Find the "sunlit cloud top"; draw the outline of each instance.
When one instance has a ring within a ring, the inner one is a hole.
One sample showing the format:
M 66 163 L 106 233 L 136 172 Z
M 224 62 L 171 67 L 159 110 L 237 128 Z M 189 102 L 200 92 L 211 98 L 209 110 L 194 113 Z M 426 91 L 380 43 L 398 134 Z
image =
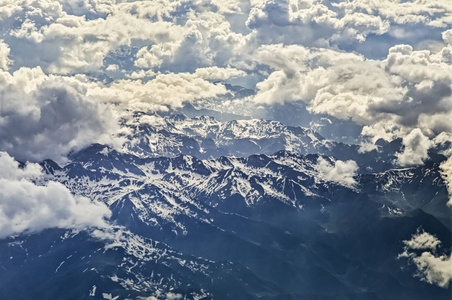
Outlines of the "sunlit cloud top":
M 0 149 L 20 159 L 63 158 L 69 151 L 81 148 L 93 142 L 118 143 L 110 138 L 120 129 L 118 119 L 133 111 L 156 111 L 169 110 L 200 99 L 217 99 L 228 93 L 225 83 L 242 84 L 256 92 L 240 100 L 242 104 L 268 107 L 290 103 L 304 103 L 310 113 L 327 115 L 342 120 L 350 120 L 362 127 L 362 139 L 370 143 L 383 139 L 403 138 L 405 150 L 398 158 L 401 165 L 423 162 L 429 148 L 450 143 L 452 132 L 452 29 L 452 7 L 449 0 L 417 1 L 317 1 L 213 0 L 181 1 L 33 0 L 14 1 L 2 0 L 0 4 L 0 115 Z

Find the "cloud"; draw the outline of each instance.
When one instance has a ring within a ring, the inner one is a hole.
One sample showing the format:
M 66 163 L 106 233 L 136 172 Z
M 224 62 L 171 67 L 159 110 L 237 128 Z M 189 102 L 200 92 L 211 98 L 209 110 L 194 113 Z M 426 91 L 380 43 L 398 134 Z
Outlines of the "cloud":
M 215 67 L 199 68 L 194 72 L 194 76 L 195 75 L 207 80 L 225 80 L 237 77 L 242 77 L 246 75 L 244 71 L 229 67 L 227 68 L 221 68 L 214 66 Z
M 358 166 L 354 160 L 343 161 L 339 160 L 335 161 L 329 161 L 319 156 L 317 163 L 314 167 L 318 173 L 318 177 L 323 180 L 333 182 L 347 187 L 352 188 L 356 185 L 356 181 L 354 177 L 357 175 Z
M 26 164 L 24 167 L 20 168 L 18 162 L 14 160 L 15 159 L 4 152 L 0 152 L 0 179 L 19 181 L 18 180 L 26 179 L 28 180 L 42 176 L 42 168 L 38 164 L 30 163 Z
M 225 94 L 228 92 L 223 84 L 210 82 L 213 79 L 227 79 L 243 75 L 243 72 L 237 70 L 232 68 L 224 68 L 213 67 L 211 68 L 201 68 L 192 73 L 183 72 L 179 73 L 158 74 L 153 78 L 145 81 L 128 79 L 115 81 L 108 84 L 97 82 L 85 81 L 88 91 L 88 95 L 95 99 L 104 103 L 114 103 L 121 110 L 168 110 L 169 107 L 181 107 L 184 102 L 191 101 L 198 99 L 214 97 Z M 137 73 L 135 77 L 147 76 L 146 75 Z
M 90 0 L 83 1 L 5 0 L 0 9 L 0 69 L 14 77 L 15 71 L 22 69 L 21 74 L 33 73 L 25 70 L 41 70 L 41 75 L 33 77 L 32 84 L 9 86 L 6 95 L 15 94 L 31 105 L 29 109 L 20 108 L 4 124 L 9 127 L 27 120 L 17 134 L 18 142 L 8 136 L 0 147 L 21 159 L 41 159 L 47 156 L 54 158 L 93 141 L 93 137 L 105 139 L 115 128 L 110 106 L 119 114 L 132 110 L 166 110 L 171 107 L 180 107 L 184 102 L 215 97 L 228 93 L 224 85 L 213 81 L 238 82 L 237 77 L 243 78 L 243 82 L 252 85 L 257 81 L 255 101 L 269 106 L 287 101 L 305 101 L 311 114 L 327 114 L 343 120 L 352 121 L 364 127 L 362 134 L 368 146 L 380 138 L 388 140 L 407 136 L 417 128 L 434 144 L 438 135 L 452 133 L 451 83 L 452 45 L 451 30 L 446 30 L 452 22 L 449 0 L 416 1 L 373 1 L 258 0 L 246 1 L 188 0 L 124 1 Z M 68 118 L 75 122 L 71 132 L 64 123 L 46 123 L 37 117 L 45 107 L 38 103 L 57 90 L 67 90 L 68 99 L 57 103 L 69 104 L 71 99 L 88 108 L 86 116 L 82 116 L 76 108 Z M 36 148 L 37 140 L 48 149 Z M 57 128 L 64 132 L 56 137 Z M 401 158 L 408 157 L 408 151 Z
M 334 47 L 365 42 L 369 36 L 391 35 L 392 39 L 405 36 L 411 32 L 405 25 L 416 24 L 427 28 L 446 28 L 450 21 L 450 6 L 447 0 L 438 0 L 427 3 L 418 0 L 413 3 L 401 3 L 390 1 L 382 1 L 377 4 L 366 1 L 343 2 L 333 1 L 329 4 L 323 1 L 297 0 L 273 1 L 269 0 L 245 1 L 234 0 L 224 1 L 135 1 L 131 2 L 94 0 L 88 1 L 8 0 L 0 11 L 3 32 L 17 57 L 20 65 L 31 67 L 39 65 L 47 72 L 70 73 L 94 71 L 102 66 L 104 59 L 122 47 L 139 50 L 135 66 L 148 68 L 168 64 L 180 71 L 192 71 L 193 64 L 202 67 L 210 63 L 223 64 L 250 46 L 279 43 L 327 47 Z M 420 36 L 425 40 L 425 34 L 415 34 Z M 190 57 L 188 63 L 184 58 Z M 38 62 L 44 56 L 44 61 Z
M 440 251 L 441 242 L 434 236 L 422 230 L 418 230 L 418 232 L 412 236 L 411 240 L 404 241 L 405 247 L 404 252 L 399 255 L 399 258 L 407 258 L 414 263 L 418 270 L 418 272 L 414 275 L 420 277 L 421 280 L 431 284 L 435 284 L 446 289 L 452 279 L 452 258 L 451 254 L 441 254 Z
M 62 5 L 63 10 L 69 14 L 79 16 L 102 16 L 112 12 L 113 10 L 112 4 L 117 3 L 121 3 L 121 1 L 101 0 L 58 0 L 54 2 L 58 2 Z
M 91 202 L 88 198 L 72 195 L 66 187 L 59 183 L 51 181 L 43 185 L 38 185 L 33 182 L 43 176 L 39 165 L 30 163 L 23 168 L 10 156 L 4 152 L 0 152 L 0 238 L 23 233 L 39 232 L 44 229 L 53 227 L 83 229 L 89 227 L 106 227 L 105 219 L 112 214 L 105 204 L 97 202 Z
M 2 69 L 6 71 L 8 70 L 10 65 L 12 62 L 9 58 L 10 50 L 9 45 L 8 45 L 2 40 L 0 40 L 0 69 Z
M 255 30 L 258 40 L 263 43 L 270 44 L 280 43 L 289 44 L 300 44 L 308 46 L 320 46 L 325 47 L 335 43 L 348 42 L 356 40 L 361 41 L 365 40 L 366 36 L 371 33 L 376 34 L 382 34 L 388 31 L 389 27 L 389 23 L 383 20 L 377 15 L 367 14 L 360 11 L 343 15 L 340 6 L 328 6 L 320 1 L 314 1 L 310 0 L 302 1 L 294 1 L 290 0 L 280 1 L 267 0 L 269 1 L 253 1 L 256 3 L 250 13 L 247 22 L 248 27 Z
M 442 32 L 442 37 L 445 42 L 449 44 L 452 44 L 452 29 L 447 30 Z
M 422 164 L 424 160 L 428 158 L 428 151 L 432 144 L 428 137 L 425 136 L 419 128 L 415 128 L 407 135 L 403 137 L 403 152 L 396 154 L 397 161 L 401 166 L 414 165 Z
M 85 75 L 72 76 L 46 75 L 41 68 L 31 68 L 22 68 L 12 73 L 0 71 L 0 105 L 0 150 L 6 151 L 17 159 L 37 161 L 48 158 L 63 161 L 66 154 L 73 150 L 78 150 L 94 142 L 120 145 L 120 139 L 112 138 L 120 129 L 117 123 L 118 117 L 126 111 L 137 110 L 166 110 L 170 107 L 180 107 L 183 102 L 204 98 L 215 97 L 228 92 L 222 83 L 213 83 L 212 80 L 224 80 L 245 75 L 244 72 L 230 67 L 226 68 L 212 67 L 196 69 L 194 73 L 179 73 L 157 74 L 146 72 L 151 78 L 146 81 L 129 79 L 122 79 L 107 83 L 91 79 Z
M 230 67 L 228 61 L 238 53 L 237 47 L 244 44 L 243 36 L 231 31 L 229 22 L 222 14 L 240 13 L 232 8 L 235 2 L 220 3 L 181 1 L 138 1 L 127 3 L 100 0 L 79 1 L 22 0 L 18 1 L 6 1 L 0 9 L 0 31 L 5 38 L 0 43 L 0 80 L 2 84 L 0 98 L 0 150 L 6 151 L 18 159 L 35 161 L 47 158 L 62 161 L 69 151 L 80 149 L 94 142 L 112 143 L 111 135 L 118 132 L 117 116 L 132 110 L 166 110 L 170 107 L 180 107 L 184 101 L 214 97 L 228 92 L 223 85 L 211 80 L 225 80 L 246 75 L 243 71 Z M 113 78 L 106 81 L 96 79 L 96 72 L 104 72 Z
M 128 47 L 180 39 L 185 31 L 179 26 L 160 19 L 153 21 L 148 18 L 160 13 L 149 9 L 151 3 L 139 2 L 133 4 L 117 3 L 110 1 L 104 1 L 78 2 L 68 1 L 28 0 L 21 1 L 12 1 L 5 7 L 0 10 L 0 22 L 5 39 L 11 48 L 12 57 L 18 65 L 32 67 L 39 66 L 47 73 L 70 74 L 95 71 L 101 68 L 107 55 L 120 47 Z M 23 20 L 17 23 L 13 20 Z M 170 6 L 173 10 L 175 5 Z
M 180 33 L 179 37 L 161 42 L 154 43 L 150 46 L 146 46 L 139 49 L 136 55 L 135 66 L 139 68 L 156 68 L 162 70 L 170 70 L 174 72 L 191 72 L 200 67 L 217 66 L 226 67 L 243 54 L 244 50 L 247 46 L 248 38 L 239 33 L 236 33 L 231 30 L 231 25 L 226 18 L 220 14 L 209 11 L 193 12 L 186 14 L 187 21 L 182 25 L 178 31 Z
M 287 0 L 282 1 L 264 0 L 243 1 L 235 0 L 222 1 L 200 0 L 171 1 L 167 0 L 126 2 L 120 1 L 93 0 L 89 1 L 7 0 L 0 10 L 0 22 L 2 35 L 11 49 L 12 58 L 17 67 L 23 66 L 32 67 L 40 66 L 46 73 L 71 74 L 102 71 L 107 60 L 118 60 L 124 72 L 135 72 L 135 68 L 169 70 L 176 72 L 193 72 L 196 68 L 212 66 L 247 65 L 250 53 L 261 45 L 281 43 L 349 50 L 357 47 L 355 43 L 365 43 L 369 37 L 390 35 L 383 42 L 371 44 L 373 48 L 381 44 L 385 51 L 399 40 L 405 41 L 407 34 L 413 31 L 412 25 L 421 26 L 415 30 L 424 32 L 409 37 L 413 39 L 418 36 L 430 43 L 441 38 L 428 30 L 432 28 L 445 29 L 450 22 L 450 6 L 447 0 L 437 0 L 427 3 L 418 0 L 411 3 L 388 1 L 373 3 L 366 1 L 343 2 L 339 1 Z
M 411 240 L 404 241 L 404 243 L 409 249 L 416 250 L 420 250 L 435 249 L 441 244 L 439 240 L 437 238 L 426 232 L 421 230 L 418 230 L 418 232 L 412 236 Z
M 334 1 L 290 0 L 278 1 L 270 0 L 251 1 L 251 8 L 247 22 L 247 26 L 252 29 L 258 44 L 297 44 L 310 47 L 321 47 L 348 50 L 353 49 L 359 52 L 379 55 L 386 52 L 388 48 L 399 43 L 411 40 L 413 44 L 430 43 L 434 40 L 438 40 L 438 34 L 452 22 L 450 15 L 452 11 L 448 0 L 420 1 L 392 1 L 388 0 L 375 2 L 365 0 L 353 1 Z
M 147 69 L 156 68 L 178 72 L 193 71 L 197 68 L 215 65 L 227 66 L 228 61 L 237 54 L 239 49 L 247 43 L 242 34 L 233 32 L 229 23 L 223 14 L 240 13 L 238 9 L 232 9 L 236 1 L 221 2 L 215 1 L 136 1 L 129 3 L 122 3 L 114 1 L 77 1 L 20 0 L 22 1 L 7 1 L 9 5 L 0 9 L 0 23 L 5 40 L 11 49 L 11 54 L 16 66 L 41 67 L 46 73 L 61 74 L 70 74 L 94 72 L 105 69 L 105 61 L 111 59 L 121 61 L 121 67 L 134 73 L 134 67 Z M 128 53 L 124 62 L 122 53 Z
M 447 204 L 448 206 L 452 206 L 452 157 L 450 157 L 440 165 L 441 173 L 441 175 L 447 186 L 450 198 Z
M 108 143 L 112 142 L 110 135 L 117 130 L 117 126 L 114 114 L 108 105 L 101 104 L 88 95 L 85 87 L 74 80 L 62 77 L 45 75 L 40 68 L 29 69 L 22 68 L 12 74 L 6 72 L 0 73 L 0 150 L 6 151 L 17 159 L 22 160 L 32 160 L 36 161 L 48 158 L 62 161 L 69 151 L 80 149 L 96 141 Z
M 452 125 L 448 121 L 452 116 L 452 67 L 447 54 L 451 50 L 450 46 L 445 46 L 436 52 L 431 52 L 426 50 L 416 51 L 409 45 L 398 45 L 390 49 L 386 58 L 381 60 L 367 59 L 360 55 L 325 49 L 308 48 L 297 45 L 285 46 L 280 44 L 263 46 L 256 51 L 256 60 L 270 68 L 271 72 L 267 78 L 257 84 L 258 91 L 254 99 L 257 103 L 279 103 L 302 100 L 306 102 L 310 111 L 317 114 L 326 114 L 345 120 L 349 119 L 364 126 L 362 134 L 371 137 L 373 142 L 381 138 L 389 141 L 399 137 L 404 137 L 417 128 L 429 139 L 434 139 L 439 133 L 452 133 Z
M 355 1 L 346 1 L 333 4 L 335 7 L 343 9 L 345 13 L 350 14 L 357 11 L 362 11 L 367 14 L 372 14 L 379 15 L 383 18 L 388 20 L 392 23 L 396 24 L 417 23 L 422 23 L 428 26 L 435 27 L 439 27 L 443 28 L 450 23 L 450 14 L 452 11 L 449 0 L 435 0 L 427 1 L 417 0 L 408 2 L 384 0 L 385 1 L 374 2 L 363 0 L 359 0 Z
M 175 300 L 182 299 L 183 297 L 183 295 L 182 294 L 172 293 L 171 292 L 167 294 L 166 297 L 167 300 Z

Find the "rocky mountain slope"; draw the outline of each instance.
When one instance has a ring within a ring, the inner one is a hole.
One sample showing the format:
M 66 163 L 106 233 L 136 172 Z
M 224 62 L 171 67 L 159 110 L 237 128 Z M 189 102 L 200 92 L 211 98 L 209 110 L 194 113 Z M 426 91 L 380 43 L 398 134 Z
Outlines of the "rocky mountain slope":
M 61 182 L 75 194 L 106 203 L 112 212 L 110 227 L 84 231 L 56 229 L 8 238 L 0 242 L 0 290 L 11 299 L 54 299 L 62 295 L 69 299 L 449 299 L 451 290 L 427 283 L 413 276 L 418 270 L 406 259 L 397 257 L 404 251 L 404 243 L 420 228 L 435 235 L 447 249 L 451 247 L 451 214 L 446 205 L 448 198 L 446 186 L 439 173 L 439 162 L 430 161 L 422 166 L 400 169 L 381 161 L 393 155 L 389 144 L 371 153 L 359 154 L 357 147 L 327 141 L 313 131 L 262 120 L 219 122 L 209 117 L 176 116 L 147 116 L 148 124 L 127 124 L 131 130 L 126 149 L 121 152 L 105 145 L 95 144 L 70 156 L 70 162 L 63 167 L 48 159 L 41 164 L 47 175 L 39 185 L 51 180 Z M 333 168 L 352 155 L 357 157 L 356 173 L 325 176 L 324 167 Z M 23 290 L 22 282 L 26 282 L 34 289 Z

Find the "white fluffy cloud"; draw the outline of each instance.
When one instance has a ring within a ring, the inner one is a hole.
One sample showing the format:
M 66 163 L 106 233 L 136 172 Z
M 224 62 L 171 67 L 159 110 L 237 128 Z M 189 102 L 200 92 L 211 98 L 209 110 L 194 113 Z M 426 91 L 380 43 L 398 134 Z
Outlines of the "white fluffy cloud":
M 352 188 L 356 185 L 356 181 L 354 177 L 357 175 L 358 166 L 354 160 L 343 161 L 339 160 L 330 162 L 320 157 L 319 158 L 315 167 L 315 168 L 318 173 L 318 177 L 323 180 L 332 182 L 348 187 Z
M 192 71 L 197 68 L 215 65 L 226 66 L 229 60 L 238 53 L 239 49 L 245 45 L 247 39 L 240 33 L 232 32 L 230 24 L 223 14 L 239 12 L 232 8 L 236 1 L 225 3 L 210 1 L 139 1 L 124 3 L 120 1 L 63 1 L 33 0 L 5 1 L 5 5 L 0 10 L 0 24 L 7 43 L 12 50 L 11 55 L 17 66 L 40 67 L 47 73 L 70 74 L 93 72 L 104 69 L 105 59 L 123 57 L 117 52 L 126 51 L 131 64 L 123 63 L 122 68 L 133 70 L 132 66 L 145 69 L 158 68 L 174 71 Z
M 423 23 L 428 26 L 445 28 L 451 21 L 451 15 L 452 9 L 448 0 L 434 0 L 426 1 L 422 0 L 406 1 L 397 1 L 385 0 L 376 2 L 365 0 L 355 0 L 353 1 L 343 1 L 333 5 L 333 6 L 343 9 L 345 13 L 350 14 L 359 11 L 368 14 L 376 14 L 387 20 L 388 20 L 395 24 L 418 23 Z
M 0 31 L 5 38 L 0 41 L 0 81 L 2 85 L 0 97 L 0 150 L 6 151 L 20 160 L 40 160 L 46 158 L 62 160 L 69 151 L 79 149 L 93 142 L 111 143 L 111 137 L 118 129 L 116 115 L 133 110 L 166 110 L 170 107 L 179 107 L 185 101 L 218 96 L 227 92 L 223 84 L 211 82 L 246 75 L 243 71 L 229 67 L 228 62 L 246 42 L 242 35 L 231 31 L 230 24 L 221 13 L 237 13 L 232 7 L 235 2 L 221 3 L 206 1 L 195 3 L 188 1 L 136 1 L 132 2 L 96 0 L 84 1 L 72 1 L 26 0 L 16 1 L 4 0 L 0 6 Z M 90 74 L 104 71 L 115 78 L 105 81 L 96 79 Z
M 411 240 L 404 241 L 405 245 L 405 248 L 403 253 L 399 255 L 399 258 L 404 257 L 410 259 L 416 266 L 418 270 L 416 276 L 420 277 L 421 280 L 431 284 L 435 284 L 446 289 L 449 285 L 449 283 L 452 279 L 452 257 L 450 253 L 441 254 L 441 242 L 434 236 L 422 230 L 418 230 L 418 232 L 412 236 Z
M 194 13 L 187 14 L 188 21 L 177 31 L 180 35 L 176 38 L 154 43 L 150 46 L 143 47 L 136 54 L 135 66 L 139 68 L 152 68 L 169 69 L 173 71 L 192 71 L 198 67 L 217 66 L 226 66 L 233 61 L 236 56 L 240 56 L 247 46 L 248 38 L 239 33 L 232 32 L 230 24 L 225 17 L 217 13 L 209 12 L 204 12 Z
M 127 79 L 129 80 L 118 80 L 108 84 L 104 84 L 100 82 L 85 82 L 89 95 L 99 101 L 106 103 L 115 103 L 120 108 L 136 110 L 166 110 L 170 107 L 180 107 L 184 102 L 202 98 L 206 98 L 213 97 L 227 93 L 225 86 L 220 83 L 214 83 L 210 80 L 217 79 L 227 79 L 244 75 L 243 72 L 232 68 L 228 68 L 208 67 L 210 68 L 199 68 L 193 73 L 178 73 L 158 74 L 153 78 L 146 81 Z
M 379 138 L 389 140 L 405 136 L 405 151 L 399 155 L 400 164 L 409 164 L 408 160 L 419 162 L 425 158 L 425 150 L 411 149 L 408 135 L 417 129 L 435 145 L 438 135 L 450 136 L 452 132 L 451 84 L 452 80 L 452 32 L 446 28 L 452 24 L 452 9 L 448 0 L 385 1 L 261 0 L 242 1 L 192 0 L 113 1 L 109 0 L 2 0 L 0 7 L 0 68 L 4 78 L 20 76 L 15 74 L 35 73 L 26 70 L 41 70 L 41 75 L 32 77 L 32 84 L 7 83 L 2 101 L 9 104 L 8 99 L 24 99 L 7 111 L 2 107 L 0 128 L 0 150 L 6 150 L 21 159 L 57 158 L 70 150 L 93 142 L 93 137 L 105 139 L 115 129 L 109 120 L 114 120 L 106 104 L 113 104 L 120 114 L 127 110 L 155 110 L 181 106 L 184 102 L 219 96 L 227 92 L 223 83 L 212 83 L 217 80 L 233 82 L 235 77 L 244 77 L 243 82 L 252 83 L 258 81 L 255 102 L 271 104 L 304 100 L 313 114 L 328 114 L 341 119 L 351 120 L 364 126 L 362 134 L 374 142 Z M 55 122 L 45 122 L 39 115 L 53 108 Z M 15 140 L 1 129 L 18 127 Z M 86 106 L 86 116 L 77 109 L 66 109 L 71 105 Z M 58 89 L 59 101 L 50 101 Z M 75 125 L 70 127 L 61 120 L 69 120 Z M 49 147 L 36 148 L 38 143 Z
M 0 152 L 0 238 L 22 233 L 38 232 L 44 229 L 53 227 L 83 229 L 89 227 L 106 227 L 105 218 L 110 217 L 111 213 L 105 204 L 91 201 L 87 198 L 78 196 L 73 196 L 67 188 L 58 182 L 48 182 L 44 185 L 37 185 L 32 181 L 42 177 L 40 165 L 29 163 L 23 168 L 10 156 L 4 152 Z
M 22 68 L 12 73 L 4 71 L 0 73 L 0 118 L 0 150 L 6 151 L 20 160 L 40 160 L 49 158 L 61 161 L 69 151 L 80 149 L 94 142 L 107 143 L 118 143 L 120 140 L 113 140 L 111 136 L 118 132 L 117 115 L 129 110 L 166 110 L 170 107 L 180 107 L 183 102 L 201 98 L 207 98 L 225 94 L 227 91 L 223 84 L 211 82 L 214 80 L 222 80 L 245 75 L 243 71 L 232 68 L 221 68 L 217 67 L 199 68 L 193 73 L 149 74 L 154 77 L 146 81 L 129 79 L 117 80 L 107 84 L 83 75 L 72 76 L 48 75 L 39 67 L 34 68 Z
M 403 152 L 396 154 L 397 159 L 399 164 L 403 166 L 410 165 L 415 165 L 422 164 L 424 160 L 428 158 L 428 151 L 432 144 L 428 137 L 425 136 L 419 128 L 415 128 L 407 135 L 403 137 Z
M 30 67 L 39 66 L 46 72 L 64 74 L 70 74 L 95 71 L 102 67 L 106 56 L 121 46 L 129 47 L 135 45 L 164 42 L 181 38 L 185 30 L 174 24 L 161 20 L 153 22 L 147 18 L 155 16 L 159 11 L 145 10 L 150 6 L 142 2 L 135 4 L 122 4 L 109 1 L 97 1 L 74 3 L 43 0 L 24 0 L 20 1 L 5 1 L 9 3 L 0 10 L 1 22 L 6 39 L 12 49 L 12 56 L 17 64 Z M 16 19 L 24 20 L 21 24 L 17 24 Z
M 426 50 L 416 51 L 409 45 L 399 45 L 391 48 L 387 57 L 382 60 L 370 60 L 360 55 L 323 49 L 308 48 L 296 45 L 287 46 L 279 45 L 270 45 L 259 48 L 256 52 L 256 58 L 260 63 L 268 66 L 272 71 L 268 77 L 257 84 L 258 92 L 254 101 L 262 103 L 277 103 L 300 100 L 305 101 L 312 112 L 332 115 L 340 119 L 350 119 L 364 126 L 363 135 L 369 136 L 375 141 L 380 138 L 388 140 L 405 136 L 406 151 L 401 157 L 403 164 L 408 164 L 408 156 L 414 153 L 409 140 L 412 136 L 407 136 L 410 132 L 433 139 L 444 132 L 452 133 L 452 126 L 450 120 L 452 116 L 452 66 L 450 60 L 451 46 L 445 46 L 434 53 Z M 426 157 L 426 149 L 421 150 L 418 146 L 416 153 L 419 158 L 412 157 L 417 163 Z M 427 141 L 422 147 L 431 144 Z
M 125 49 L 131 62 L 122 64 L 122 68 L 129 69 L 133 66 L 146 69 L 155 68 L 180 72 L 214 65 L 225 67 L 229 64 L 241 65 L 246 56 L 262 44 L 274 44 L 279 43 L 323 47 L 353 47 L 354 43 L 364 43 L 370 37 L 388 35 L 387 42 L 372 45 L 380 44 L 387 48 L 400 40 L 404 42 L 411 32 L 416 32 L 411 38 L 420 37 L 431 44 L 432 39 L 441 38 L 430 32 L 431 28 L 444 30 L 452 21 L 450 16 L 451 10 L 448 0 L 402 2 L 396 1 L 364 1 L 286 0 L 282 1 L 266 0 L 241 1 L 191 0 L 113 1 L 99 0 L 79 1 L 19 0 L 3 0 L 0 10 L 0 22 L 2 34 L 12 50 L 12 58 L 17 66 L 40 67 L 48 73 L 71 74 L 101 70 L 104 66 L 106 59 L 120 57 L 119 53 Z M 405 26 L 419 26 L 414 28 Z
M 68 78 L 45 75 L 40 68 L 29 69 L 23 68 L 11 74 L 7 72 L 0 72 L 0 151 L 6 151 L 18 159 L 23 160 L 41 160 L 47 158 L 61 160 L 71 150 L 79 149 L 97 141 L 107 143 L 111 141 L 110 136 L 116 129 L 116 122 L 113 113 L 107 105 L 101 104 L 87 95 L 86 87 Z
M 353 46 L 360 50 L 367 50 L 367 52 L 375 52 L 375 47 L 385 51 L 391 43 L 396 44 L 397 40 L 402 41 L 410 39 L 417 44 L 430 39 L 442 29 L 446 28 L 452 21 L 451 15 L 452 9 L 448 0 L 418 1 L 370 1 L 366 0 L 346 1 L 286 0 L 282 1 L 266 0 L 254 0 L 248 17 L 247 24 L 254 32 L 259 43 L 272 44 L 280 43 L 289 44 L 300 44 L 306 46 L 347 48 Z M 377 36 L 377 42 L 370 42 L 369 46 L 360 47 L 359 43 L 366 43 L 369 37 L 374 40 Z M 379 35 L 383 37 L 378 40 Z
M 379 16 L 359 11 L 343 15 L 343 11 L 339 5 L 329 6 L 324 1 L 302 0 L 287 0 L 281 1 L 263 0 L 261 1 L 252 1 L 254 4 L 247 21 L 248 26 L 256 31 L 257 37 L 261 42 L 271 44 L 275 43 L 296 44 L 301 44 L 311 46 L 328 46 L 340 42 L 347 42 L 357 40 L 363 42 L 368 34 L 382 34 L 388 31 L 390 26 L 389 22 L 381 19 Z
M 9 45 L 8 45 L 2 40 L 0 40 L 0 69 L 7 70 L 8 70 L 11 63 L 11 61 L 9 58 L 10 50 Z
M 257 84 L 256 102 L 269 104 L 302 100 L 306 102 L 311 112 L 331 115 L 340 119 L 351 120 L 364 126 L 362 134 L 371 138 L 372 143 L 381 138 L 389 141 L 399 137 L 404 138 L 405 151 L 399 154 L 399 163 L 403 165 L 421 163 L 427 156 L 428 148 L 436 143 L 439 135 L 448 136 L 452 133 L 451 121 L 452 117 L 452 54 L 450 30 L 443 31 L 436 43 L 436 49 L 415 51 L 412 45 L 396 45 L 390 48 L 386 58 L 376 60 L 354 53 L 324 48 L 349 38 L 364 41 L 368 35 L 397 34 L 402 35 L 403 25 L 411 24 L 441 31 L 450 23 L 450 4 L 445 1 L 417 1 L 409 2 L 387 1 L 374 2 L 364 1 L 344 1 L 330 6 L 320 1 L 255 1 L 256 5 L 248 21 L 256 27 L 257 33 L 262 27 L 262 42 L 270 45 L 260 46 L 255 52 L 255 60 L 270 69 L 269 75 Z M 415 145 L 414 134 L 419 138 L 424 137 L 422 144 Z M 297 31 L 301 40 L 291 39 L 293 30 Z M 382 23 L 370 20 L 379 17 Z M 329 26 L 336 29 L 328 31 Z M 360 24 L 368 28 L 359 28 Z
M 445 42 L 449 44 L 452 44 L 452 29 L 447 30 L 442 32 L 442 37 Z

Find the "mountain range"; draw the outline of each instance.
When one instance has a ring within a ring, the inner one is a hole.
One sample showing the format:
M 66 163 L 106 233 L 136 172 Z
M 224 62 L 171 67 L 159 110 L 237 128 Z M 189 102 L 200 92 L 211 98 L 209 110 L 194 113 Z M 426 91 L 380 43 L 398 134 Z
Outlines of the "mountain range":
M 0 242 L 0 290 L 7 299 L 57 299 L 63 295 L 65 299 L 383 299 L 450 299 L 451 288 L 433 285 L 419 279 L 415 265 L 400 255 L 404 250 L 404 242 L 421 228 L 437 237 L 448 250 L 451 246 L 451 210 L 447 209 L 448 191 L 440 173 L 440 163 L 446 158 L 431 152 L 430 159 L 420 166 L 399 168 L 393 160 L 402 146 L 401 140 L 380 143 L 370 152 L 361 151 L 360 146 L 327 140 L 313 130 L 262 119 L 219 121 L 211 116 L 188 116 L 181 113 L 162 115 L 137 112 L 123 123 L 124 148 L 118 150 L 107 145 L 95 144 L 69 155 L 69 163 L 61 166 L 49 159 L 40 163 L 46 174 L 40 185 L 53 180 L 62 183 L 74 194 L 105 203 L 112 212 L 110 227 L 84 230 L 47 229 L 41 232 L 10 237 Z M 348 171 L 331 176 L 324 172 L 350 160 L 356 162 L 351 175 Z M 23 281 L 32 288 L 23 290 Z

